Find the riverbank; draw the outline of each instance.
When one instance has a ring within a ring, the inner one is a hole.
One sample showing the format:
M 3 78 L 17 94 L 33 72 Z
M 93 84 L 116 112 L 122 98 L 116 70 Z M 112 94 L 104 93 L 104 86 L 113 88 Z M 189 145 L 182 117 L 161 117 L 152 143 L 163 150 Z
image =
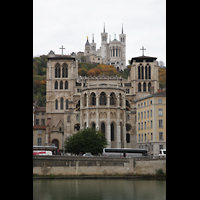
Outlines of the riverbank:
M 110 175 L 106 176 L 100 175 L 101 176 L 91 175 L 86 175 L 88 176 L 83 175 L 73 176 L 65 175 L 67 176 L 60 175 L 56 175 L 56 176 L 51 174 L 49 175 L 41 175 L 33 174 L 33 179 L 133 179 L 154 180 L 165 180 L 166 178 L 166 174 L 162 175 L 153 175 L 149 174 L 143 175 L 138 174 L 136 175 Z

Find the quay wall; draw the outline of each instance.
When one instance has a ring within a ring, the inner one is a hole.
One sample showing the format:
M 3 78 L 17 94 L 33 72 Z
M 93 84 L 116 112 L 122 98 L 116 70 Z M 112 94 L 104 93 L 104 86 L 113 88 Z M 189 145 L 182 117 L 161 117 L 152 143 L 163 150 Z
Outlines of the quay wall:
M 139 174 L 143 175 L 148 174 L 155 174 L 157 169 L 163 169 L 163 172 L 166 173 L 166 158 L 151 159 L 143 157 L 141 158 L 123 158 L 101 157 L 83 157 L 57 156 L 33 156 L 33 174 L 42 175 L 88 175 L 125 175 L 132 174 L 130 175 Z

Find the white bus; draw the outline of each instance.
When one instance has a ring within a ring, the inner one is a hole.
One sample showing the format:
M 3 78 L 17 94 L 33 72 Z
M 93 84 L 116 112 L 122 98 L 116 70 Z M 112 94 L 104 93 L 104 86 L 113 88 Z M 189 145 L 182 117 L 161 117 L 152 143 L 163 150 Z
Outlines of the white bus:
M 166 157 L 166 149 L 161 149 L 160 152 L 159 157 Z
M 147 156 L 147 150 L 143 149 L 137 149 L 121 148 L 104 148 L 103 151 L 102 156 L 111 157 L 136 157 Z
M 40 151 L 33 151 L 33 155 L 52 155 L 52 151 L 38 150 Z

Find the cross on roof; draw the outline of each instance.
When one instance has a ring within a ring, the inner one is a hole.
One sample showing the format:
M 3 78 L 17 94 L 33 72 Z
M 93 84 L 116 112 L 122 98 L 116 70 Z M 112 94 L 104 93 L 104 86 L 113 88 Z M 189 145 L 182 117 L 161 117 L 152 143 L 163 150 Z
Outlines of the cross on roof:
M 66 48 L 63 48 L 63 44 L 62 47 L 62 48 L 58 48 L 61 49 L 62 49 L 62 56 L 63 54 L 63 49 L 64 49 Z
M 147 50 L 143 48 L 145 47 L 142 46 L 142 49 L 139 50 L 142 50 L 142 56 L 144 56 L 144 50 Z

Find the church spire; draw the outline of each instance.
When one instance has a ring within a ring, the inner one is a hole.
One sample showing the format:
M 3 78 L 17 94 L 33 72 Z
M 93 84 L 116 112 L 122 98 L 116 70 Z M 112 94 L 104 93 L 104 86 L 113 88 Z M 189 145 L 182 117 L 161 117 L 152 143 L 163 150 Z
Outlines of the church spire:
M 104 23 L 104 34 L 105 32 L 105 21 Z

